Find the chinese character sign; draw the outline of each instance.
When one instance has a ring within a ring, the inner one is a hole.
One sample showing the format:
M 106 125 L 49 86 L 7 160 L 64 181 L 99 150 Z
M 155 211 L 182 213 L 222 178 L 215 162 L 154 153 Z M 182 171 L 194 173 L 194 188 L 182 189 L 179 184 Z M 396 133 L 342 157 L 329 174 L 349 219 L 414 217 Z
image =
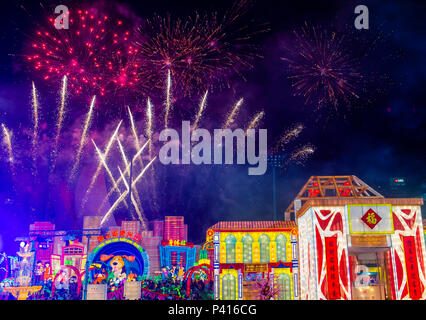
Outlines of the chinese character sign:
M 412 299 L 421 299 L 421 292 L 420 281 L 418 271 L 418 265 L 416 252 L 415 245 L 415 240 L 413 236 L 403 236 L 403 242 L 405 258 L 406 265 L 407 279 L 409 291 L 409 294 Z
M 339 277 L 338 258 L 338 254 L 337 237 L 325 237 L 326 264 L 327 273 L 328 295 L 329 300 L 335 300 L 340 299 L 341 295 L 340 292 Z
M 394 232 L 392 212 L 391 204 L 379 204 L 375 205 L 347 205 L 347 212 L 348 216 L 350 233 L 353 234 L 391 234 Z

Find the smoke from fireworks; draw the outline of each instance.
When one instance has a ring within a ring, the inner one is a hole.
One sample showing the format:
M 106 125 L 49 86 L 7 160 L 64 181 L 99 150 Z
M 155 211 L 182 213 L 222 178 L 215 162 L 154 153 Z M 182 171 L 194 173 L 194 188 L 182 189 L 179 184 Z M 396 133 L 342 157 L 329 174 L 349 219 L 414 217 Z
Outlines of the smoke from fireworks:
M 288 63 L 288 77 L 291 81 L 295 96 L 301 96 L 305 98 L 305 104 L 313 103 L 318 108 L 325 106 L 330 105 L 337 109 L 339 102 L 348 103 L 351 98 L 359 98 L 357 91 L 359 81 L 363 78 L 358 70 L 356 59 L 349 54 L 345 48 L 344 37 L 321 28 L 309 27 L 306 22 L 300 31 L 294 31 L 296 43 L 294 49 L 288 50 L 287 56 L 281 59 Z

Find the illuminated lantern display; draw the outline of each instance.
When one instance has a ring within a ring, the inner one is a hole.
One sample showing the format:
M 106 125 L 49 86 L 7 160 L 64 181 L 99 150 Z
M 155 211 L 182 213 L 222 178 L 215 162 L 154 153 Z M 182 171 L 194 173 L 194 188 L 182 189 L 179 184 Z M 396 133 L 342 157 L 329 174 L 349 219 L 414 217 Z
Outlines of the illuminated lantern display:
M 421 212 L 422 199 L 412 198 L 385 198 L 358 178 L 354 176 L 315 176 L 310 178 L 286 212 L 286 216 L 295 215 L 299 233 L 300 285 L 300 299 L 315 300 L 336 300 L 340 299 L 351 300 L 414 300 L 426 298 L 425 247 L 425 240 Z M 312 200 L 312 188 L 319 191 L 318 195 Z
M 192 243 L 187 243 L 187 225 L 184 224 L 184 216 L 166 216 L 164 222 L 163 231 L 163 239 L 161 245 L 159 246 L 160 260 L 161 266 L 170 269 L 174 267 L 181 269 L 181 272 L 185 272 L 190 268 L 195 265 L 197 249 Z
M 292 221 L 229 221 L 227 222 L 219 222 L 207 230 L 207 235 L 213 235 L 214 256 L 213 260 L 214 274 L 214 283 L 215 299 L 226 300 L 255 300 L 271 298 L 281 300 L 298 299 L 298 272 L 297 249 L 297 225 Z M 270 296 L 266 297 L 261 296 L 264 287 L 269 287 Z
M 84 270 L 86 259 L 86 255 L 84 251 L 84 247 L 81 243 L 75 242 L 71 242 L 69 246 L 62 247 L 61 265 L 66 266 L 66 265 L 70 265 L 75 267 L 81 272 L 85 271 Z

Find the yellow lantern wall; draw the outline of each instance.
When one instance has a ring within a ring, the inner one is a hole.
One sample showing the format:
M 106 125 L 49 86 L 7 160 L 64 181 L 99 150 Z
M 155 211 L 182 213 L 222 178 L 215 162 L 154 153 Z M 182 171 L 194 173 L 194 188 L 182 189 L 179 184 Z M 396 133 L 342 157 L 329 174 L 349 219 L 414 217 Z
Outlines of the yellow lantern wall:
M 236 243 L 236 263 L 243 263 L 243 243 L 240 241 Z
M 245 235 L 249 235 L 253 238 L 252 249 L 252 263 L 260 263 L 260 249 L 259 238 L 262 234 L 266 234 L 270 239 L 269 248 L 269 252 L 270 262 L 277 262 L 277 245 L 275 239 L 279 234 L 283 234 L 287 238 L 286 245 L 286 261 L 291 263 L 292 259 L 291 231 L 268 231 L 264 232 L 254 231 L 249 232 L 220 232 L 220 250 L 219 259 L 220 263 L 226 263 L 226 249 L 225 240 L 227 236 L 232 235 L 237 239 L 236 243 L 235 248 L 236 255 L 235 260 L 236 263 L 243 263 L 243 244 L 242 239 Z

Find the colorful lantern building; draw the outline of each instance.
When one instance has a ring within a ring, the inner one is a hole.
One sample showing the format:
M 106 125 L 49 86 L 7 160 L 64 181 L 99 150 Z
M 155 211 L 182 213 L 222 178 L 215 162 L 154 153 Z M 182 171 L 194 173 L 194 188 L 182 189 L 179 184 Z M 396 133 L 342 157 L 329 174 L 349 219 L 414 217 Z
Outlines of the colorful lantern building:
M 213 236 L 214 255 L 213 262 L 215 299 L 228 300 L 261 299 L 261 289 L 265 287 L 273 299 L 298 299 L 298 271 L 297 248 L 297 227 L 293 221 L 230 221 L 226 222 L 219 222 L 210 228 L 206 233 Z
M 196 264 L 197 247 L 193 244 L 187 242 L 187 226 L 184 222 L 184 216 L 166 216 L 163 224 L 161 224 L 164 230 L 160 233 L 163 235 L 162 243 L 159 247 L 161 266 L 171 268 L 174 266 L 178 267 L 181 266 L 185 272 L 186 271 Z M 159 221 L 154 224 L 154 229 L 160 228 Z
M 308 181 L 286 211 L 286 219 L 294 215 L 297 222 L 299 234 L 300 284 L 300 298 L 311 300 L 335 300 L 340 299 L 369 300 L 389 300 L 426 299 L 425 246 L 421 210 L 423 199 L 411 198 L 385 198 L 358 178 L 354 176 L 313 176 Z

